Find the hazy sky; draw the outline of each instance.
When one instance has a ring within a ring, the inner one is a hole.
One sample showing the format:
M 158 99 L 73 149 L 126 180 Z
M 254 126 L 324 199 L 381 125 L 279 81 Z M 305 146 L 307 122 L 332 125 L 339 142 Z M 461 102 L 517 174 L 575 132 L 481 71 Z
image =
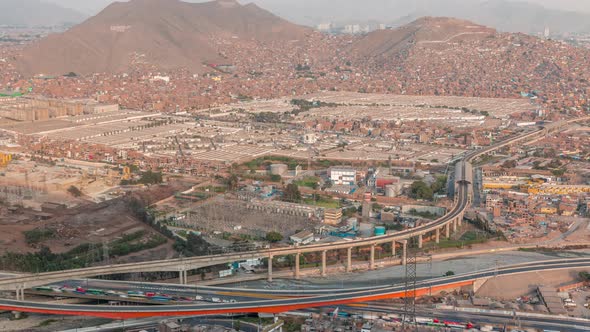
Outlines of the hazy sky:
M 114 1 L 110 0 L 44 0 L 44 1 L 57 3 L 65 7 L 71 8 L 89 14 L 95 14 L 110 3 Z M 581 11 L 590 12 L 590 0 L 525 0 L 525 1 L 543 5 L 544 7 L 573 11 Z M 301 3 L 301 0 L 238 0 L 243 3 L 254 2 L 267 9 L 279 11 L 284 8 L 292 8 L 293 4 Z M 350 7 L 357 3 L 365 3 L 370 2 L 365 0 L 329 0 L 337 7 L 341 6 Z M 416 0 L 403 0 L 410 5 Z M 190 2 L 206 2 L 202 0 L 187 0 Z M 475 1 L 485 1 L 483 0 L 472 0 Z M 486 0 L 489 1 L 498 1 L 496 0 Z

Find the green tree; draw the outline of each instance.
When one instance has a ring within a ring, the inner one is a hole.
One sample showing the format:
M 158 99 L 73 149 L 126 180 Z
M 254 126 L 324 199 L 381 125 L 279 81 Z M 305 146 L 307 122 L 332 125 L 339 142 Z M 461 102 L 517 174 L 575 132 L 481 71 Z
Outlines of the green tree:
M 416 181 L 411 185 L 410 190 L 410 196 L 415 199 L 419 199 L 432 200 L 433 196 L 433 191 L 425 182 L 421 181 Z
M 443 190 L 446 188 L 447 178 L 446 176 L 438 176 L 436 180 L 431 186 L 433 193 L 442 193 L 446 190 Z
M 302 197 L 298 187 L 296 184 L 292 183 L 288 184 L 284 191 L 283 198 L 283 200 L 287 202 L 291 202 L 295 203 L 300 202 Z
M 161 172 L 154 172 L 150 170 L 149 170 L 145 172 L 144 172 L 141 177 L 139 181 L 139 183 L 148 185 L 151 184 L 158 184 L 163 182 L 163 177 Z
M 443 275 L 446 276 L 451 276 L 455 275 L 454 271 L 448 271 Z
M 560 168 L 562 169 L 555 169 L 551 171 L 554 176 L 559 177 L 563 176 L 565 174 L 566 170 L 567 169 Z
M 266 233 L 266 240 L 272 243 L 274 243 L 279 242 L 283 240 L 283 236 L 281 233 L 273 231 Z
M 281 182 L 282 178 L 280 175 L 276 174 L 271 174 L 269 178 L 271 182 Z

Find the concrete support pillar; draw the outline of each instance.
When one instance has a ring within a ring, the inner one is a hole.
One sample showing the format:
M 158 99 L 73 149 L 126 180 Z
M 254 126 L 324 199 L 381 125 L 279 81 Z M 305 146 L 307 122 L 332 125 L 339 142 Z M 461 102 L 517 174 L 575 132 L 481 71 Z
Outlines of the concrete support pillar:
M 435 243 L 438 244 L 440 243 L 440 228 L 437 228 L 435 231 Z
M 346 272 L 352 272 L 352 247 L 349 247 L 347 250 L 347 259 Z
M 401 265 L 406 265 L 407 261 L 407 240 L 404 240 L 400 243 L 402 243 L 402 250 Z
M 300 279 L 300 253 L 297 253 L 295 257 L 295 279 Z
M 322 259 L 321 272 L 321 276 L 324 277 L 327 275 L 326 266 L 326 261 L 327 251 L 325 250 L 323 251 L 322 252 Z
M 461 226 L 462 225 L 463 217 L 464 217 L 463 214 L 460 214 L 457 219 L 458 223 L 458 226 Z
M 445 227 L 445 236 L 446 238 L 450 238 L 450 224 L 447 224 Z
M 267 277 L 268 282 L 272 282 L 272 271 L 273 255 L 271 254 L 268 259 L 268 279 Z
M 372 244 L 370 248 L 370 259 L 369 268 L 370 270 L 374 270 L 375 268 L 375 244 Z
M 25 288 L 24 285 L 18 285 L 16 291 L 16 300 L 19 301 L 24 301 L 24 292 Z
M 395 257 L 396 255 L 396 241 L 392 241 L 391 247 L 392 245 L 391 253 L 392 251 L 392 257 Z
M 187 272 L 186 270 L 182 270 L 180 271 L 179 272 L 179 281 L 181 285 L 186 285 L 188 283 L 187 278 Z
M 419 235 L 418 236 L 418 248 L 421 249 L 423 248 L 423 235 L 421 234 Z
M 454 234 L 457 230 L 457 218 L 456 218 L 452 221 L 453 232 Z

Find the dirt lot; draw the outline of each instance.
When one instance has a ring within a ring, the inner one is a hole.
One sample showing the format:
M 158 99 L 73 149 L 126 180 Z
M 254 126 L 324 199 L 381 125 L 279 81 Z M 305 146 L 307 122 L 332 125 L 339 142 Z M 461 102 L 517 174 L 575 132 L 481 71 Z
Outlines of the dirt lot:
M 486 297 L 498 300 L 513 300 L 518 297 L 532 295 L 537 286 L 541 285 L 558 287 L 560 286 L 578 282 L 578 273 L 587 269 L 583 268 L 578 270 L 570 270 L 543 272 L 533 272 L 526 274 L 519 274 L 511 276 L 502 276 L 489 279 L 477 292 L 477 297 Z
M 56 212 L 53 217 L 47 220 L 39 220 L 38 212 L 22 209 L 15 211 L 9 211 L 6 206 L 0 206 L 0 252 L 11 251 L 21 253 L 37 251 L 40 246 L 47 246 L 55 253 L 65 252 L 83 243 L 93 243 L 98 246 L 119 238 L 123 235 L 144 231 L 146 238 L 155 232 L 154 230 L 139 220 L 128 207 L 127 198 L 121 198 L 98 204 L 87 202 L 77 207 Z M 186 188 L 183 183 L 171 183 L 171 184 L 147 188 L 129 195 L 140 199 L 147 204 L 164 198 Z M 165 245 L 121 258 L 121 261 L 147 259 L 155 259 L 171 257 L 173 253 L 171 240 Z M 24 232 L 33 230 L 49 230 L 51 235 L 34 244 L 27 243 Z

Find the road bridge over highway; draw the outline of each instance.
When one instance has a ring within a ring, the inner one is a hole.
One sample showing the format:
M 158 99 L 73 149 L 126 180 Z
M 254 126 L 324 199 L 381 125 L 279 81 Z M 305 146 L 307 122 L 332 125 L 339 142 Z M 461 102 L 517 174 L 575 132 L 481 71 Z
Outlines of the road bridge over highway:
M 403 297 L 407 294 L 404 285 L 393 285 L 393 286 L 359 289 L 352 289 L 339 291 L 331 290 L 325 293 L 307 294 L 301 297 L 294 297 L 272 300 L 268 299 L 234 303 L 217 303 L 153 306 L 115 306 L 75 305 L 48 303 L 29 302 L 5 299 L 0 299 L 0 310 L 48 314 L 102 317 L 113 319 L 125 319 L 149 317 L 176 316 L 215 315 L 234 313 L 276 313 L 318 307 L 333 306 Z M 418 296 L 437 293 L 441 291 L 468 286 L 476 288 L 488 279 L 503 276 L 534 272 L 553 271 L 588 268 L 590 264 L 590 258 L 580 258 L 576 259 L 564 259 L 507 266 L 497 269 L 491 269 L 465 274 L 434 279 L 419 282 L 416 286 L 416 292 Z M 282 291 L 272 291 L 278 294 Z

